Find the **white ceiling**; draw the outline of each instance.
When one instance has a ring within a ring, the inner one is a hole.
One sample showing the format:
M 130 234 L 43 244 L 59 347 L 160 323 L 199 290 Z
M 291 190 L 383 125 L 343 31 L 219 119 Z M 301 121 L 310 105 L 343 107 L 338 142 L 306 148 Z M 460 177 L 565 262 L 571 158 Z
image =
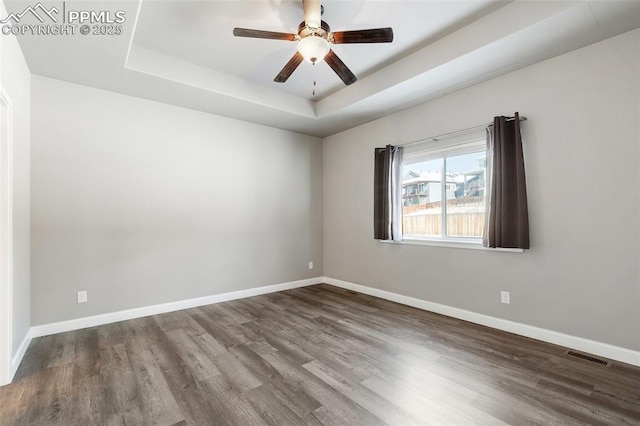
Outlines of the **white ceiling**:
M 427 1 L 323 1 L 325 12 L 323 18 L 335 31 L 392 26 L 395 42 L 388 44 L 334 45 L 334 50 L 360 80 L 346 87 L 324 62 L 314 66 L 304 62 L 284 85 L 272 81 L 297 48 L 294 42 L 232 37 L 233 27 L 242 27 L 294 33 L 302 19 L 302 6 L 298 0 L 228 1 L 147 0 L 112 1 L 68 1 L 63 5 L 69 10 L 124 10 L 127 18 L 121 35 L 19 36 L 19 42 L 32 73 L 203 111 L 319 136 L 329 135 L 438 96 L 630 30 L 640 26 L 640 2 L 635 0 L 507 1 L 484 0 L 464 1 L 441 0 Z M 9 12 L 20 12 L 33 1 L 4 1 Z M 62 1 L 43 1 L 44 6 L 62 8 Z M 318 82 L 316 95 L 312 96 L 313 80 Z

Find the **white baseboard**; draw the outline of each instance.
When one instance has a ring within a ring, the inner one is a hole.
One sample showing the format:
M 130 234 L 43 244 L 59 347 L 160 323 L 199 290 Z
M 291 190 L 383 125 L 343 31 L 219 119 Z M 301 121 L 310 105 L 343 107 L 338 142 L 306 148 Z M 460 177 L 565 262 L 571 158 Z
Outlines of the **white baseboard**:
M 30 329 L 24 338 L 19 347 L 17 351 L 14 355 L 12 359 L 11 369 L 9 375 L 9 383 L 12 381 L 25 354 L 32 339 L 31 331 Z
M 424 300 L 336 279 L 323 277 L 324 283 L 377 297 L 428 311 L 460 319 L 527 337 L 597 355 L 637 366 L 640 366 L 640 352 L 625 348 L 562 333 L 512 321 L 498 318 Z
M 30 337 L 38 337 L 107 324 L 132 319 L 138 318 L 196 307 L 265 294 L 322 283 L 323 276 L 307 279 L 265 286 L 196 298 L 137 308 L 92 316 L 35 326 L 31 327 Z
M 327 277 L 317 277 L 308 279 L 260 287 L 168 303 L 126 310 L 42 325 L 32 327 L 13 358 L 11 375 L 13 377 L 32 338 L 85 328 L 195 307 L 270 293 L 317 284 L 324 283 L 351 290 L 436 313 L 464 320 L 535 339 L 582 351 L 634 365 L 640 366 L 640 352 L 608 344 L 508 320 L 498 318 L 387 291 Z

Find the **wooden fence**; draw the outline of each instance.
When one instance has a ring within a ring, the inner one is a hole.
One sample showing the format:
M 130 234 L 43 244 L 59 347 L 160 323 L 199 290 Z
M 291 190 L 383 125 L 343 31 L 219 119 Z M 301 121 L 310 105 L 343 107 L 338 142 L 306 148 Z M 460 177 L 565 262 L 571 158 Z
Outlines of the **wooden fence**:
M 464 213 L 448 213 L 447 218 L 447 236 L 482 237 L 484 225 L 484 212 L 466 212 Z M 406 235 L 441 235 L 442 231 L 441 226 L 442 221 L 441 214 L 435 213 L 429 213 L 419 214 L 414 213 L 403 217 L 403 233 Z

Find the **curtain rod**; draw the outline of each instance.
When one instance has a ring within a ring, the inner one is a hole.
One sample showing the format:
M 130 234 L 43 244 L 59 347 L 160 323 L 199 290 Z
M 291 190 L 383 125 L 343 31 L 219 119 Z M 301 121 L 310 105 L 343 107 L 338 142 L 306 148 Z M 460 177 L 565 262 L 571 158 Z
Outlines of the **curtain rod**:
M 488 126 L 493 125 L 493 122 L 485 124 L 476 126 L 460 130 L 446 133 L 434 136 L 413 141 L 397 145 L 398 146 L 406 146 L 428 141 L 437 142 L 443 139 L 466 134 L 479 130 L 486 128 Z M 528 117 L 521 116 L 519 121 L 526 121 Z M 516 117 L 507 117 L 507 121 L 513 121 Z

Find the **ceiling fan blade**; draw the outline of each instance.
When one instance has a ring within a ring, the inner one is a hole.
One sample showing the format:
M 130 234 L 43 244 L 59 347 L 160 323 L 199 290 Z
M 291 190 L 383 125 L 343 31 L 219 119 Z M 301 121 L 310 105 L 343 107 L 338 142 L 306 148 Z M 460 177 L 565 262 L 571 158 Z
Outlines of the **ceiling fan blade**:
M 336 54 L 332 49 L 327 54 L 324 59 L 327 63 L 341 79 L 347 86 L 357 81 L 357 78 L 352 72 Z
M 234 36 L 241 37 L 257 38 L 279 40 L 292 41 L 296 41 L 297 35 L 295 34 L 276 32 L 260 30 L 240 28 L 234 28 L 233 33 Z
M 304 17 L 305 23 L 308 27 L 317 28 L 321 27 L 321 0 L 302 0 L 304 11 Z
M 389 27 L 383 28 L 336 32 L 331 34 L 333 44 L 353 43 L 387 43 L 393 41 L 393 29 Z
M 297 68 L 304 59 L 302 55 L 298 51 L 294 55 L 287 63 L 280 72 L 274 79 L 275 82 L 282 83 L 286 82 L 291 75 Z

